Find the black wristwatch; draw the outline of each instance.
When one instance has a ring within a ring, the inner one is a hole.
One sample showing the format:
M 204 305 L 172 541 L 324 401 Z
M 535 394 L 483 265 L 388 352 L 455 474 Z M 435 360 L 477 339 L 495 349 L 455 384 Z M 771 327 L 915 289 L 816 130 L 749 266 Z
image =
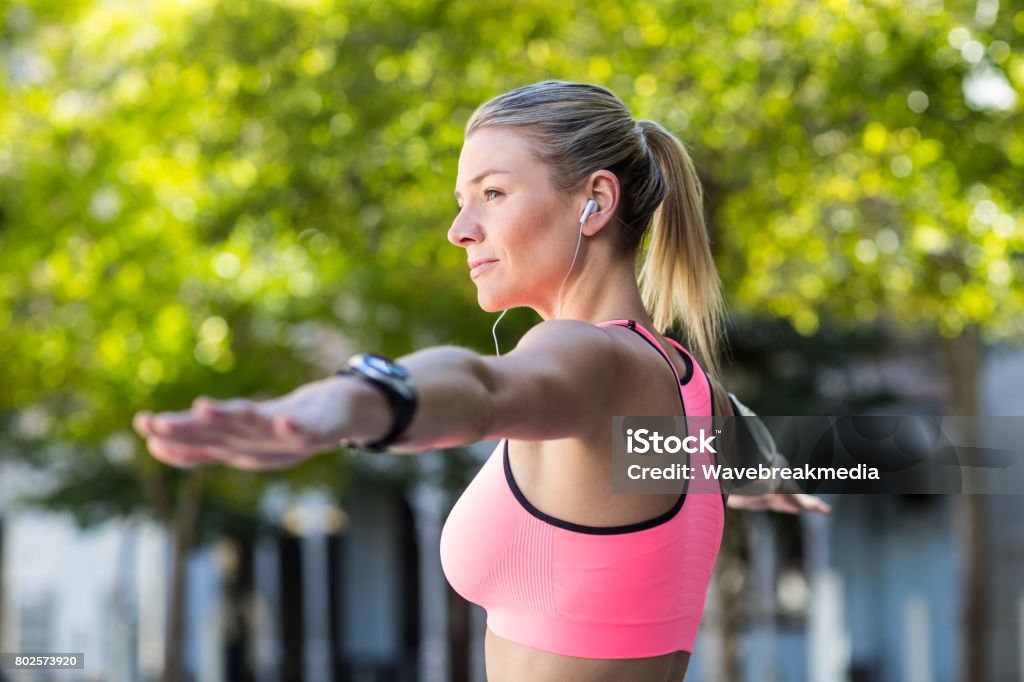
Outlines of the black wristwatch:
M 387 398 L 393 410 L 393 421 L 390 429 L 380 440 L 358 447 L 369 452 L 382 452 L 399 439 L 411 422 L 417 406 L 417 395 L 415 387 L 407 370 L 388 358 L 368 353 L 353 355 L 343 368 L 337 371 L 335 375 L 350 375 L 359 377 L 381 389 Z

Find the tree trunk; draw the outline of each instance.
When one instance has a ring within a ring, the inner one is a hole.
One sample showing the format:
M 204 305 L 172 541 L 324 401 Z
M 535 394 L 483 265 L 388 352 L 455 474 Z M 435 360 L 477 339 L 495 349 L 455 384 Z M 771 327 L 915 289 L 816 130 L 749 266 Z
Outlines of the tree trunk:
M 975 494 L 956 495 L 956 510 L 959 521 L 957 530 L 963 558 L 963 571 L 961 623 L 963 644 L 960 679 L 964 682 L 990 682 L 990 670 L 987 648 L 989 639 L 990 599 L 988 588 L 991 573 L 990 558 L 990 546 L 987 524 L 987 496 Z M 959 336 L 944 343 L 948 376 L 950 381 L 952 414 L 956 416 L 978 416 L 980 409 L 980 361 L 979 342 L 975 328 L 967 327 Z M 969 442 L 977 442 L 977 434 L 965 434 Z
M 719 556 L 716 563 L 716 574 L 720 613 L 721 658 L 714 663 L 720 676 L 710 678 L 730 682 L 736 682 L 742 679 L 742 656 L 741 643 L 742 625 L 750 616 L 746 596 L 736 589 L 736 585 L 722 579 L 728 576 L 734 577 L 743 575 L 747 569 L 742 559 L 742 554 L 746 538 L 745 527 L 748 520 L 742 512 L 727 509 L 725 525 Z
M 0 574 L 0 646 L 4 645 L 4 621 L 5 607 L 2 574 Z M 0 508 L 0 567 L 4 567 L 4 531 L 5 525 L 3 510 Z M 0 682 L 5 679 L 4 675 L 0 673 Z M 0 497 L 0 505 L 4 502 Z
M 172 577 L 168 598 L 168 627 L 166 636 L 165 659 L 163 682 L 178 682 L 184 679 L 182 675 L 182 656 L 185 632 L 184 616 L 187 593 L 186 571 L 188 554 L 195 538 L 197 522 L 202 500 L 202 489 L 203 469 L 199 467 L 186 473 L 180 489 L 178 503 L 175 508 L 171 526 L 173 537 L 173 558 Z

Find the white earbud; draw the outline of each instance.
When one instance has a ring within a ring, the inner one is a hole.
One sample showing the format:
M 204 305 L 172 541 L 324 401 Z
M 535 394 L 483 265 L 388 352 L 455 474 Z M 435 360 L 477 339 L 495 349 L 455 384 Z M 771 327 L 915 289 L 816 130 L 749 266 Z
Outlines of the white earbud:
M 581 214 L 580 223 L 584 224 L 591 214 L 598 211 L 599 207 L 596 201 L 592 199 L 588 199 L 588 202 L 582 215 Z

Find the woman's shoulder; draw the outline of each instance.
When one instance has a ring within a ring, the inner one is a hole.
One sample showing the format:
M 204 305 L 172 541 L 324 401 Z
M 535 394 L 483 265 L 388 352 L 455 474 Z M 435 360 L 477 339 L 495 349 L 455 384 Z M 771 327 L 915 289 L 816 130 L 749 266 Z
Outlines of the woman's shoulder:
M 511 351 L 501 356 L 482 356 L 481 369 L 491 400 L 492 423 L 488 435 L 494 437 L 505 436 L 533 440 L 582 436 L 589 433 L 593 421 L 612 410 L 620 382 L 620 371 L 631 364 L 624 345 L 610 334 L 597 326 L 574 320 L 554 320 L 541 323 L 531 328 Z
M 513 350 L 507 355 L 554 357 L 569 360 L 571 366 L 580 363 L 607 363 L 620 361 L 624 347 L 617 334 L 604 327 L 578 320 L 547 320 L 531 327 L 521 338 Z

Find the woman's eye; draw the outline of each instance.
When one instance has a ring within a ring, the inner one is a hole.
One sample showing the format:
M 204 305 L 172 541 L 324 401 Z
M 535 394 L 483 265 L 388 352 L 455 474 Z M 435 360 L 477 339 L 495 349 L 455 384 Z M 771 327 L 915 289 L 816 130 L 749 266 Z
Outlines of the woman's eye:
M 490 200 L 494 199 L 501 195 L 500 191 L 493 189 L 489 189 L 484 192 L 485 197 L 486 197 Z

